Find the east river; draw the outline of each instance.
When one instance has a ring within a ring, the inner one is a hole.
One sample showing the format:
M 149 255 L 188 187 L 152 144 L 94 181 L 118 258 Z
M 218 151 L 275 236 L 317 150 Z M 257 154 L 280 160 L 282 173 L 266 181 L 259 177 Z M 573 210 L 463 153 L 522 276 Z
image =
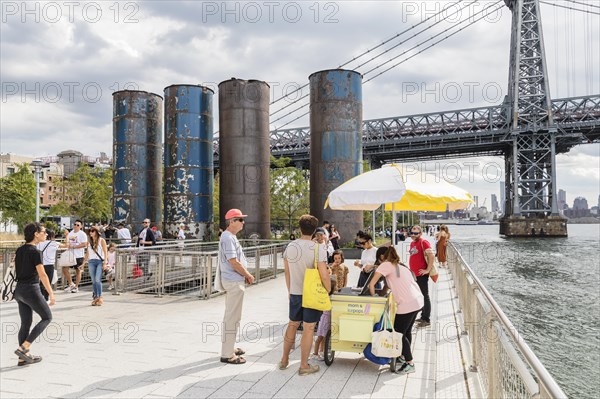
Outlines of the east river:
M 504 238 L 498 235 L 498 225 L 450 226 L 451 238 L 464 257 L 544 365 L 570 398 L 597 398 L 600 391 L 600 224 L 592 225 L 568 225 L 569 238 Z

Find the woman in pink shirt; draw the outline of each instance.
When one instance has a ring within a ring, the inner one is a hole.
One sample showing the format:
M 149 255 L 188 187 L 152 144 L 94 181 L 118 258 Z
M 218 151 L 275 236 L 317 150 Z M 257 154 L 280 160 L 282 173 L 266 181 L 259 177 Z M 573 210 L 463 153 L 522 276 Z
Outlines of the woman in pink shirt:
M 414 275 L 410 269 L 400 262 L 400 258 L 397 253 L 394 247 L 390 246 L 385 255 L 385 262 L 380 265 L 376 270 L 370 282 L 369 288 L 372 296 L 375 292 L 375 285 L 381 276 L 385 277 L 387 285 L 392 292 L 394 300 L 397 306 L 394 324 L 394 330 L 403 334 L 402 357 L 398 358 L 397 362 L 400 366 L 397 372 L 401 374 L 415 373 L 415 367 L 411 350 L 412 330 L 417 314 L 423 307 L 424 303 L 424 299 Z

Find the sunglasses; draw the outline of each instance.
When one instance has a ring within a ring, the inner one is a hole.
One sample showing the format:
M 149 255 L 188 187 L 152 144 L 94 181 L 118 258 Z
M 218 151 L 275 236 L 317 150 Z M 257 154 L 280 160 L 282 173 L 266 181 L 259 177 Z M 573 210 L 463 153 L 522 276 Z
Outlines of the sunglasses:
M 412 231 L 411 230 L 410 235 L 418 235 L 422 232 L 418 232 Z
M 147 224 L 151 222 L 148 221 L 144 221 L 143 224 Z
M 359 241 L 359 244 L 362 245 L 366 244 L 367 241 Z
M 238 221 L 244 223 L 245 221 L 245 219 L 241 218 L 236 218 L 232 220 L 234 221 Z

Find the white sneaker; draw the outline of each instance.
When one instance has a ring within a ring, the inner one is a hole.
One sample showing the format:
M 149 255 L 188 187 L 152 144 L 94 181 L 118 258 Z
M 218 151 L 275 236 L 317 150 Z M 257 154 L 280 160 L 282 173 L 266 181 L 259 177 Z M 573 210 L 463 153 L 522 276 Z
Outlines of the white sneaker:
M 73 293 L 78 293 L 78 287 L 74 286 L 73 287 L 70 292 Z
M 113 290 L 113 288 L 114 288 L 112 284 L 110 284 L 108 288 L 109 291 Z
M 64 289 L 64 292 L 71 292 L 74 287 L 75 289 L 75 285 L 73 284 L 72 284 L 68 286 Z

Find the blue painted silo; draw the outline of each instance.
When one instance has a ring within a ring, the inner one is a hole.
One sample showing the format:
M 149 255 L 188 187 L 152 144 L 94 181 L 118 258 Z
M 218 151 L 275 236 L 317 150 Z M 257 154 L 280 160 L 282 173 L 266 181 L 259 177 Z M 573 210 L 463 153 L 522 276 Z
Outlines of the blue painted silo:
M 113 219 L 115 223 L 123 223 L 135 232 L 141 230 L 142 222 L 146 217 L 161 226 L 162 220 L 162 117 L 163 103 L 162 97 L 156 94 L 143 91 L 124 90 L 113 93 Z
M 165 102 L 165 149 L 164 164 L 165 168 L 164 209 L 165 233 L 172 238 L 177 236 L 180 224 L 185 224 L 187 237 L 199 238 L 206 240 L 210 240 L 210 228 L 213 218 L 213 193 L 214 189 L 213 158 L 213 91 L 206 87 L 195 85 L 172 85 L 164 88 Z
M 363 211 L 337 211 L 323 208 L 327 197 L 331 191 L 349 179 L 362 173 L 362 75 L 355 71 L 338 69 L 319 71 L 309 76 L 310 92 L 310 130 L 311 134 L 310 157 L 310 206 L 311 214 L 318 218 L 321 223 L 325 220 L 336 225 L 344 242 L 354 241 L 355 233 L 363 228 Z

